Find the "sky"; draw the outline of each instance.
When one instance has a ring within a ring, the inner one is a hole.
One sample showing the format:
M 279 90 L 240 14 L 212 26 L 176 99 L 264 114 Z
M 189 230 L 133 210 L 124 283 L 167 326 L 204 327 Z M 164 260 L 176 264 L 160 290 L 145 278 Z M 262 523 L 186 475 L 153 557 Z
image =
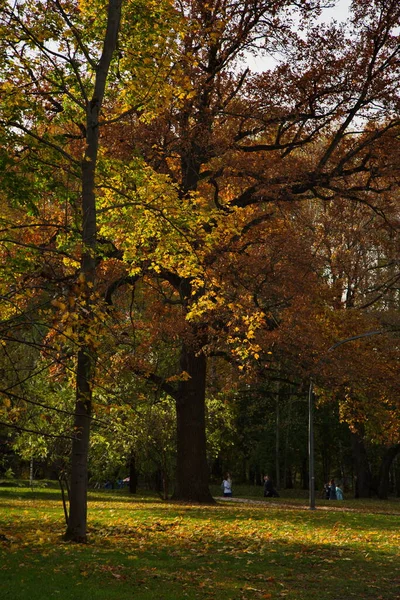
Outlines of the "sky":
M 351 0 L 337 0 L 336 4 L 334 8 L 324 9 L 319 20 L 322 22 L 328 22 L 334 19 L 339 22 L 344 21 L 348 18 Z M 276 64 L 272 58 L 268 57 L 269 58 L 247 56 L 246 59 L 246 64 L 253 71 L 263 72 L 266 69 L 271 68 Z
M 343 21 L 348 17 L 351 0 L 339 0 L 334 8 L 328 9 L 324 9 L 322 17 L 322 20 L 327 21 L 334 19 L 338 21 Z

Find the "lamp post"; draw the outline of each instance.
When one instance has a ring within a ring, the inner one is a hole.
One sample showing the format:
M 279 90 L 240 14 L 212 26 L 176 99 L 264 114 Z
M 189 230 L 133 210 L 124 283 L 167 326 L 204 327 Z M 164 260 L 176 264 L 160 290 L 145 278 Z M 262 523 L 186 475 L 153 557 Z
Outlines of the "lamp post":
M 309 462 L 309 510 L 316 510 L 315 501 L 315 478 L 314 455 L 314 401 L 313 380 L 311 375 L 310 379 L 308 399 L 308 417 L 309 423 L 308 440 Z M 329 348 L 318 361 L 316 366 L 318 367 L 327 354 L 335 349 L 339 346 L 354 340 L 362 338 L 385 333 L 384 331 L 378 330 L 364 333 L 341 340 Z
M 313 416 L 314 410 L 314 401 L 313 382 L 312 377 L 310 380 L 308 402 L 309 424 L 309 439 L 308 441 L 309 447 L 309 501 L 310 505 L 309 506 L 310 510 L 315 510 L 315 486 L 314 463 L 314 420 Z

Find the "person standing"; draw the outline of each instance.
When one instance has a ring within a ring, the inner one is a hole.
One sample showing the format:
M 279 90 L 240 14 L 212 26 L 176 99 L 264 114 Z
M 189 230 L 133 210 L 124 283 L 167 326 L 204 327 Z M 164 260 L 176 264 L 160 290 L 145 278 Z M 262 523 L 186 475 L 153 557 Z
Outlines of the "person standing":
M 337 500 L 336 488 L 336 484 L 334 480 L 335 479 L 331 479 L 329 487 L 329 500 Z
M 343 500 L 344 498 L 343 492 L 341 488 L 338 486 L 336 486 L 336 494 L 337 500 Z
M 264 497 L 279 497 L 279 496 L 278 492 L 274 488 L 272 480 L 269 476 L 270 475 L 265 475 L 264 478 Z
M 330 492 L 330 487 L 329 483 L 325 483 L 324 486 L 324 499 L 325 499 L 329 500 Z
M 229 473 L 227 473 L 221 485 L 224 497 L 232 497 L 232 480 Z

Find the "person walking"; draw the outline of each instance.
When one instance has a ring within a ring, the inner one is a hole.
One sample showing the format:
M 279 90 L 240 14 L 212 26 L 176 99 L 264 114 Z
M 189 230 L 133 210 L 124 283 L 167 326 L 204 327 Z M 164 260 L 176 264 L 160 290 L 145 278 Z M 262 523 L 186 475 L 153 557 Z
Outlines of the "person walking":
M 221 485 L 224 497 L 232 497 L 232 480 L 229 473 L 227 473 Z

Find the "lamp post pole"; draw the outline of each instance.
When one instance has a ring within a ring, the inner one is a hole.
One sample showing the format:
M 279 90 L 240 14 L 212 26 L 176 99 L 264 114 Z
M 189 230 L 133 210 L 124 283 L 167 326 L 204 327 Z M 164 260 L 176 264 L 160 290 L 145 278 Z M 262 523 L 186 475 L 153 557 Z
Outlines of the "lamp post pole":
M 309 441 L 308 439 L 309 447 L 309 510 L 315 510 L 315 485 L 314 462 L 314 420 L 313 416 L 314 410 L 314 402 L 313 381 L 311 377 L 309 388 L 308 408 L 309 416 Z
M 310 380 L 308 400 L 308 413 L 309 423 L 308 440 L 309 462 L 309 510 L 316 510 L 315 501 L 315 472 L 314 457 L 314 401 L 313 380 L 311 376 Z M 382 334 L 387 332 L 380 330 L 364 333 L 341 340 L 329 348 L 320 359 L 317 364 L 317 367 L 326 355 L 341 345 L 354 340 L 361 338 Z

